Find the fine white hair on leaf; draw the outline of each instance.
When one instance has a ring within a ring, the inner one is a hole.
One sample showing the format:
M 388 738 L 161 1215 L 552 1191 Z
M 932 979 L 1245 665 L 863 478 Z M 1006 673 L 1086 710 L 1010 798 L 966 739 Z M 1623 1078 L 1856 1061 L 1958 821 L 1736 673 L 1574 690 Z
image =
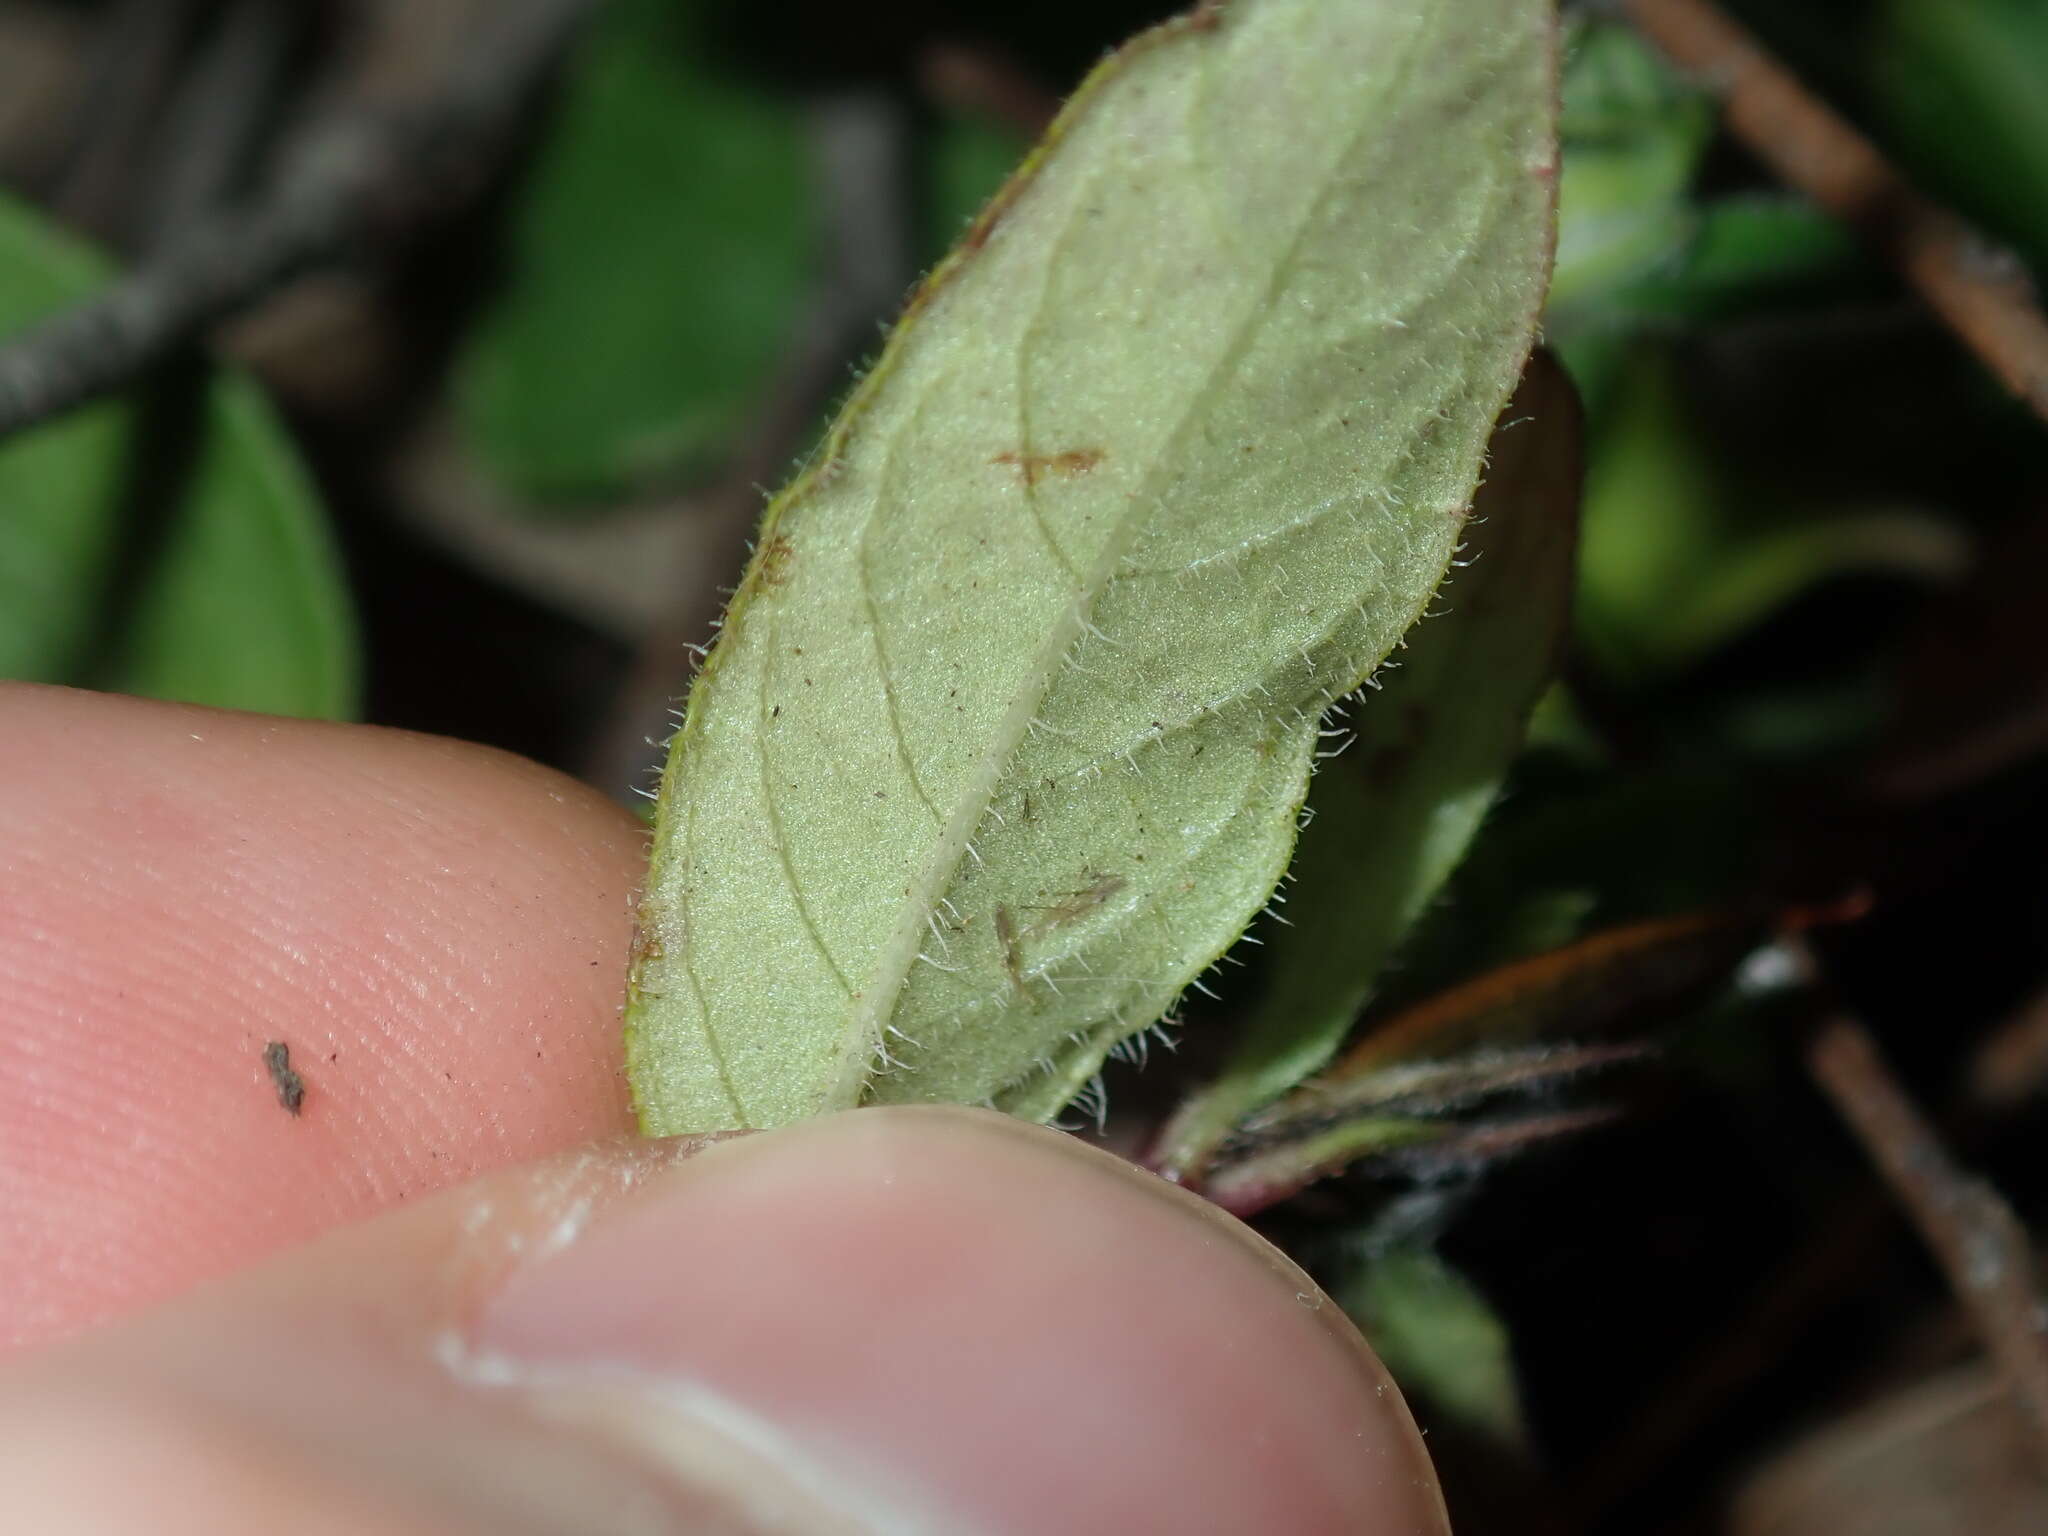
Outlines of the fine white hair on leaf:
M 800 480 L 776 501 L 710 673 L 697 678 L 670 768 L 646 901 L 651 930 L 673 941 L 640 968 L 669 1003 L 635 1016 L 636 1084 L 649 1125 L 684 1130 L 779 1121 L 847 1103 L 990 1098 L 1028 1118 L 1053 1115 L 1120 1037 L 1186 992 L 1218 997 L 1222 954 L 1288 862 L 1310 765 L 1352 739 L 1331 706 L 1422 608 L 1461 529 L 1432 515 L 1467 492 L 1540 310 L 1554 178 L 1526 175 L 1552 148 L 1551 9 L 1532 0 L 1468 0 L 1499 13 L 1484 50 L 1469 49 L 1463 4 L 1330 7 L 1321 0 L 1233 0 L 1218 18 L 1120 59 L 1074 130 L 1037 158 L 1001 231 L 944 268 L 944 301 L 920 305 L 811 461 L 838 475 Z M 1147 246 L 1141 214 L 1236 196 L 1243 250 L 1221 265 L 1193 251 L 1123 274 L 1102 252 Z M 1128 166 L 1129 150 L 1189 106 L 1243 98 L 1260 133 L 1202 134 L 1199 153 Z M 1475 216 L 1409 232 L 1401 205 L 1376 198 L 1387 165 Z M 919 1069 L 915 1080 L 862 1083 L 861 1061 L 874 1041 Z M 1285 75 L 1288 118 L 1276 134 L 1264 113 L 1265 48 Z M 1035 291 L 1061 300 L 1008 325 L 1013 298 Z M 1086 380 L 1085 399 L 1033 394 L 1050 379 Z M 949 930 L 932 913 L 951 888 L 965 916 Z M 1386 316 L 1398 307 L 1415 317 L 1406 341 Z M 1149 195 L 1118 198 L 1128 170 Z M 898 1045 L 897 1020 L 927 1046 Z
M 1084 1084 L 1071 1101 L 1071 1106 L 1086 1119 L 1092 1121 L 1098 1133 L 1102 1130 L 1106 1122 L 1107 1110 L 1107 1088 L 1102 1074 L 1097 1073 Z

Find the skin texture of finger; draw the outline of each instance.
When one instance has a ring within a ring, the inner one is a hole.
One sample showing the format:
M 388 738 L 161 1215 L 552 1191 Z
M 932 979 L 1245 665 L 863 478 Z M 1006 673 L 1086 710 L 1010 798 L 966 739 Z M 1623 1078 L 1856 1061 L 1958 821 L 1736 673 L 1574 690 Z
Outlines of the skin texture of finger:
M 628 1127 L 617 1023 L 643 841 L 632 819 L 577 784 L 502 753 L 407 733 L 280 720 L 49 688 L 0 684 L 0 1346 L 49 1337 L 143 1304 L 401 1200 Z M 284 1108 L 263 1053 L 282 1041 L 304 1090 L 297 1115 Z
M 60 1465 L 74 1444 L 142 1443 L 166 1485 L 213 1486 L 212 1531 L 278 1530 L 245 1514 L 285 1477 L 310 1518 L 376 1488 L 396 1530 L 461 1531 L 955 1533 L 1176 1531 L 1441 1536 L 1445 1527 L 1425 1453 L 1395 1390 L 1333 1306 L 1287 1261 L 1213 1208 L 1072 1139 L 973 1110 L 864 1110 L 713 1145 L 617 1144 L 488 1178 L 330 1237 L 146 1316 L 26 1357 L 0 1376 L 0 1529 L 19 1525 L 13 1489 L 36 1488 L 45 1530 L 70 1534 L 59 1488 L 24 1474 L 22 1444 Z

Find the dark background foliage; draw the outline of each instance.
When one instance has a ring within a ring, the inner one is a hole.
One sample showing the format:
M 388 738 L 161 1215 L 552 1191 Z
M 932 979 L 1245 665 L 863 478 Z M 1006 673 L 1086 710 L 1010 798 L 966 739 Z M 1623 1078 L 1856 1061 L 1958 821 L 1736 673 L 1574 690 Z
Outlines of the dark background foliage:
M 1463 1531 L 1778 1530 L 1815 1517 L 1846 1530 L 1943 1528 L 1870 1522 L 1834 1484 L 1752 1473 L 1818 1426 L 1836 1425 L 1845 1466 L 1889 1434 L 1863 1420 L 1978 1354 L 1950 1299 L 1800 1060 L 1809 1006 L 1769 939 L 1796 905 L 1832 909 L 1804 941 L 1949 1135 L 2037 1224 L 2045 1209 L 2048 638 L 2038 576 L 2048 552 L 2048 437 L 1894 275 L 1723 129 L 1714 100 L 1604 10 L 1569 11 L 1562 244 L 1547 334 L 1587 405 L 1588 456 L 1580 587 L 1569 661 L 1476 848 L 1383 987 L 1364 1023 L 1587 936 L 1685 912 L 1758 927 L 1681 988 L 1563 958 L 1543 986 L 1580 985 L 1605 1028 L 1658 1043 L 1660 1066 L 1597 1087 L 1602 1128 L 1542 1131 L 1576 1093 L 1453 1121 L 1475 1134 L 1447 1151 L 1367 1160 L 1259 1218 L 1333 1285 L 1401 1372 L 1433 1434 Z M 0 442 L 0 674 L 413 728 L 497 744 L 590 777 L 621 798 L 640 786 L 763 497 L 801 457 L 912 281 L 935 261 L 1094 58 L 1169 8 L 1142 4 L 612 0 L 538 69 L 502 41 L 530 0 L 0 0 L 0 320 L 18 357 L 34 323 L 175 252 L 181 235 L 293 185 L 309 127 L 415 121 L 432 152 L 380 168 L 346 220 L 111 397 Z M 2011 277 L 2048 264 L 2048 15 L 2025 0 L 1750 0 L 1730 8 L 1930 193 L 1981 224 L 1985 271 Z M 2036 1498 L 1987 1419 L 1956 1409 L 1892 1456 L 1910 1490 L 1958 1481 L 1942 1526 L 1989 1530 Z M 1137 1138 L 1228 1036 L 1231 1000 L 1191 1015 L 1181 1055 L 1115 1081 L 1111 1133 Z M 463 105 L 461 71 L 509 82 L 509 115 Z

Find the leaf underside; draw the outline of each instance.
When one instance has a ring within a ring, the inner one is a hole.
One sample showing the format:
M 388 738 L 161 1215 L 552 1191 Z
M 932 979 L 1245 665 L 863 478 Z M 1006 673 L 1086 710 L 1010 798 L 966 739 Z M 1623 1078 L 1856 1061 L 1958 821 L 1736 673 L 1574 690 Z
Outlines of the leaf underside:
M 926 286 L 810 469 L 775 501 L 718 645 L 695 685 L 665 773 L 628 1018 L 629 1065 L 645 1129 L 660 1134 L 777 1124 L 864 1102 L 987 1102 L 1034 1119 L 1057 1113 L 1121 1040 L 1157 1020 L 1259 911 L 1286 866 L 1325 708 L 1367 676 L 1421 611 L 1457 543 L 1488 433 L 1526 357 L 1547 274 L 1555 178 L 1552 19 L 1541 0 L 1245 0 L 1150 32 L 1096 71 L 1035 155 Z
M 1309 798 L 1314 821 L 1290 873 L 1286 925 L 1265 932 L 1267 981 L 1216 1081 L 1182 1103 L 1154 1155 L 1162 1172 L 1189 1180 L 1241 1119 L 1322 1068 L 1350 1030 L 1391 956 L 1462 857 L 1492 803 L 1522 738 L 1525 722 L 1555 663 L 1571 604 L 1580 470 L 1578 413 L 1571 387 L 1556 363 L 1539 354 L 1503 415 L 1459 562 L 1438 591 L 1435 615 L 1415 627 L 1385 685 L 1359 707 L 1356 742 L 1318 776 Z

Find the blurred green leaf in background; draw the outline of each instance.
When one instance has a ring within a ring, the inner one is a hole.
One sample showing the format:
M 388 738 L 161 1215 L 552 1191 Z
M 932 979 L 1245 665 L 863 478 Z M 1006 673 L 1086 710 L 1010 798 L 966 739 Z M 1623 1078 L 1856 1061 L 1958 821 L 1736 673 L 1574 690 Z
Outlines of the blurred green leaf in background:
M 1334 1284 L 1336 1299 L 1359 1326 L 1399 1385 L 1444 1419 L 1509 1446 L 1523 1446 L 1526 1433 L 1508 1329 L 1481 1292 L 1425 1244 L 1411 1240 L 1356 1253 Z
M 673 0 L 614 0 L 581 42 L 512 221 L 504 288 L 471 335 L 458 365 L 457 404 L 472 440 L 489 467 L 514 490 L 537 501 L 589 503 L 684 481 L 714 465 L 766 391 L 810 283 L 817 232 L 802 118 L 793 104 L 708 57 L 697 9 Z
M 199 398 L 168 402 L 191 413 L 175 442 L 158 443 L 136 401 L 97 404 L 0 444 L 0 677 L 84 685 L 156 697 L 304 717 L 349 717 L 357 710 L 358 660 L 351 603 L 324 515 L 291 442 L 254 384 L 234 372 L 193 370 Z M 0 331 L 13 332 L 98 290 L 111 275 L 108 262 L 19 202 L 0 198 Z
M 927 138 L 923 157 L 926 192 L 926 212 L 922 256 L 927 266 L 933 264 L 960 239 L 966 227 L 1023 158 L 1030 142 L 1012 127 L 986 114 L 947 110 L 938 115 Z
M 2048 7 L 2034 0 L 1884 0 L 1870 46 L 1870 81 L 1879 112 L 1907 161 L 1937 191 L 2015 243 L 2037 270 L 2048 267 Z
M 1967 549 L 1956 533 L 1916 506 L 1805 497 L 1776 483 L 1775 466 L 1730 452 L 1731 431 L 1699 408 L 1700 342 L 1803 306 L 1808 314 L 1884 294 L 1846 229 L 1799 197 L 1764 189 L 1702 190 L 1715 127 L 1710 102 L 1634 33 L 1618 24 L 1583 19 L 1571 34 L 1565 75 L 1558 273 L 1548 314 L 1548 333 L 1588 402 L 1589 461 L 1577 625 L 1585 659 L 1608 683 L 1634 689 L 1697 666 L 1834 577 L 1865 572 L 1939 581 L 1957 574 Z M 1837 710 L 1852 733 L 1869 722 Z

